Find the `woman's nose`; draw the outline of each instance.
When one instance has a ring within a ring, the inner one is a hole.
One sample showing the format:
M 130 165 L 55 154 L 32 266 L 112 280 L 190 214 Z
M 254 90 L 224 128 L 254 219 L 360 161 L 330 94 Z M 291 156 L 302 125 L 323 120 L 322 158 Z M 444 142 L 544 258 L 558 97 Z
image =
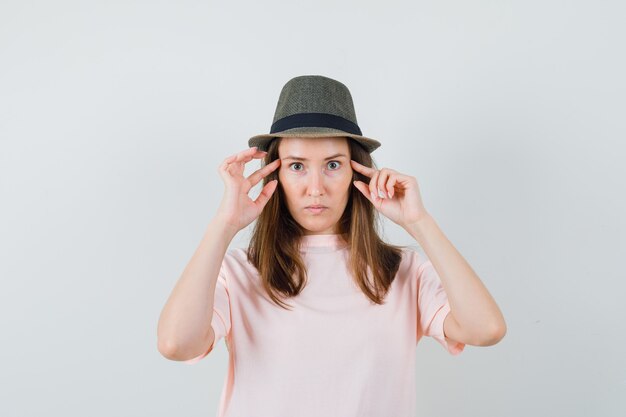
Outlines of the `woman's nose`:
M 309 177 L 307 188 L 308 188 L 308 194 L 312 196 L 316 196 L 320 195 L 323 191 L 323 187 L 321 175 L 319 172 L 313 172 Z

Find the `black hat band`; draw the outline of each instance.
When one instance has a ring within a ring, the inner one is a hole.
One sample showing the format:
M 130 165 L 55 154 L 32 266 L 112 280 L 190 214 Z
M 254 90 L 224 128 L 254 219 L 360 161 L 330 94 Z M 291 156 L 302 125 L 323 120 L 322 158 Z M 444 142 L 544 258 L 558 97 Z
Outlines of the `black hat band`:
M 361 131 L 358 125 L 340 116 L 326 113 L 298 113 L 280 119 L 273 123 L 271 127 L 270 134 L 298 127 L 322 127 L 333 128 L 357 135 L 362 135 Z

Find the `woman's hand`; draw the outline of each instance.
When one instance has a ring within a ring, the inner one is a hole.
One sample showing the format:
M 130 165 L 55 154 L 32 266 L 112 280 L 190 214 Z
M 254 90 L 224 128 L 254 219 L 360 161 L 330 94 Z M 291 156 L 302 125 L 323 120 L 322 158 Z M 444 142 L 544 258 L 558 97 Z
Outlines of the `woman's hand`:
M 351 165 L 354 170 L 370 178 L 369 184 L 359 181 L 353 181 L 353 183 L 369 201 L 373 203 L 377 210 L 397 224 L 405 228 L 409 225 L 418 221 L 429 215 L 423 205 L 417 181 L 414 177 L 405 175 L 389 168 L 378 170 L 367 167 L 351 159 Z
M 226 158 L 219 167 L 218 171 L 225 184 L 225 191 L 220 205 L 217 212 L 217 216 L 223 224 L 233 227 L 237 232 L 245 227 L 258 217 L 276 188 L 278 181 L 274 180 L 267 183 L 254 202 L 248 195 L 249 190 L 280 165 L 280 159 L 275 160 L 254 172 L 247 178 L 243 176 L 245 164 L 253 159 L 262 159 L 267 153 L 263 151 L 258 151 L 256 147 L 252 147 Z

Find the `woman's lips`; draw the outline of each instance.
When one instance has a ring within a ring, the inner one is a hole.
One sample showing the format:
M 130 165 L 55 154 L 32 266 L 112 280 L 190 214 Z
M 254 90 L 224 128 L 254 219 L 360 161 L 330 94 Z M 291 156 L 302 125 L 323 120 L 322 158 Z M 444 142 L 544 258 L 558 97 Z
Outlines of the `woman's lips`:
M 306 207 L 305 209 L 311 213 L 314 214 L 318 214 L 322 212 L 328 208 L 326 207 Z

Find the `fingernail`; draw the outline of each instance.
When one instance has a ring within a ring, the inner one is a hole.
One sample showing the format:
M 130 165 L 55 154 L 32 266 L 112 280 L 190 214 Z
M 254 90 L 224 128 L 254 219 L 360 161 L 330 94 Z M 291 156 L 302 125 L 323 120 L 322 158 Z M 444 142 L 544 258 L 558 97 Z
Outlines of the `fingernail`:
M 380 198 L 387 198 L 386 194 L 381 190 L 379 188 L 378 193 Z
M 373 192 L 371 192 L 371 196 L 372 200 L 376 200 L 377 198 L 376 194 Z

